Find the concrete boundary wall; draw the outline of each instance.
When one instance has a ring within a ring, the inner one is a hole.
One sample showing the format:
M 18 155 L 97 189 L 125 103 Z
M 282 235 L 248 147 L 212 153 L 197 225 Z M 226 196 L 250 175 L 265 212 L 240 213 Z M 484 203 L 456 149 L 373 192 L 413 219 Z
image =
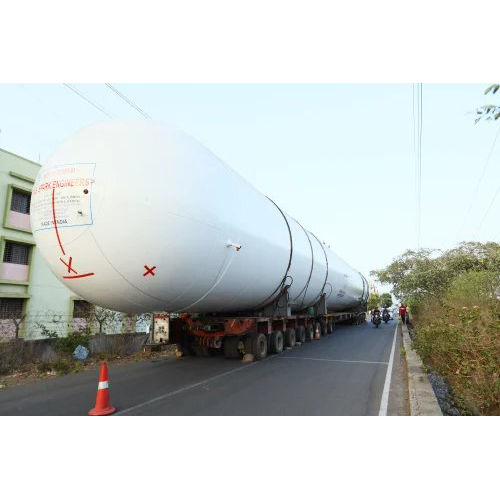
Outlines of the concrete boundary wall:
M 405 350 L 408 370 L 408 380 L 409 392 L 410 412 L 411 416 L 442 416 L 442 412 L 428 377 L 424 369 L 422 361 L 416 352 L 412 347 L 412 343 L 409 335 L 407 326 L 402 324 L 403 345 Z

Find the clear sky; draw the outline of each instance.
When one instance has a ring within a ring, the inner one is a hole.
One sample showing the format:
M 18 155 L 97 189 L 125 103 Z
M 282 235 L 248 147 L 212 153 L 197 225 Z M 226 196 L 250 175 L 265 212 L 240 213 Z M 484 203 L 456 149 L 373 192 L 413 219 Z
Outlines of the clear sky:
M 175 125 L 196 138 L 261 191 L 272 198 L 286 211 L 330 245 L 333 250 L 368 277 L 370 270 L 387 265 L 396 256 L 417 245 L 413 151 L 412 86 L 407 84 L 117 84 L 117 88 L 155 119 Z M 496 144 L 476 196 L 476 188 L 500 124 L 496 122 L 474 123 L 474 108 L 500 99 L 482 95 L 488 84 L 423 84 L 422 179 L 421 246 L 444 249 L 452 247 L 462 240 L 498 241 L 500 237 L 500 194 L 496 199 L 482 225 L 478 228 L 500 185 L 500 138 Z M 61 84 L 0 84 L 0 147 L 36 161 L 43 160 L 64 138 L 84 126 L 107 117 Z M 115 118 L 141 118 L 139 114 L 103 84 L 83 84 L 74 86 Z

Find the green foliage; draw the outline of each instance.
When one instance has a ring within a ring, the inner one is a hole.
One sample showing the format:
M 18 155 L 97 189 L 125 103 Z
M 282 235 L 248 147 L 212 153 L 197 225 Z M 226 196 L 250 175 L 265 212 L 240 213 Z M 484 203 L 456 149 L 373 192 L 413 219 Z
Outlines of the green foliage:
M 83 370 L 84 366 L 84 363 L 81 362 L 83 361 L 75 360 L 72 365 L 72 369 L 73 373 L 77 373 Z
M 54 370 L 60 375 L 64 375 L 70 373 L 72 369 L 71 363 L 68 360 L 62 359 L 52 364 Z
M 380 295 L 380 305 L 382 306 L 391 307 L 393 303 L 391 294 L 386 292 Z
M 368 301 L 368 310 L 371 310 L 376 307 L 379 306 L 380 302 L 380 298 L 379 294 L 375 293 L 370 293 Z
M 500 383 L 498 369 L 500 365 L 500 310 L 497 299 L 493 301 L 486 301 L 487 305 L 468 307 L 457 307 L 448 302 L 438 316 L 429 314 L 429 310 L 424 307 L 423 311 L 429 319 L 417 329 L 414 346 L 424 361 L 428 364 L 440 375 L 446 379 L 462 412 L 466 414 L 485 415 L 498 415 L 500 411 Z
M 73 352 L 79 344 L 87 348 L 89 344 L 90 334 L 89 330 L 82 330 L 75 332 L 70 333 L 65 337 L 61 337 L 56 339 L 55 346 L 55 350 L 65 353 L 73 353 Z
M 500 106 L 491 104 L 490 104 L 479 107 L 476 111 L 477 117 L 474 123 L 476 123 L 483 119 L 488 120 L 496 120 L 500 118 Z M 484 93 L 487 94 L 491 92 L 492 94 L 496 94 L 500 87 L 500 84 L 492 84 L 486 89 Z
M 492 415 L 500 413 L 500 385 L 499 376 L 500 356 L 500 245 L 496 243 L 463 242 L 457 248 L 443 252 L 429 250 L 407 251 L 386 268 L 372 272 L 380 282 L 393 284 L 393 293 L 411 308 L 415 329 L 415 347 L 426 364 L 446 380 L 462 413 Z
M 408 301 L 413 301 L 414 305 L 426 297 L 433 297 L 439 300 L 449 288 L 452 281 L 460 275 L 469 271 L 490 271 L 500 274 L 500 245 L 496 243 L 463 242 L 456 248 L 443 253 L 435 250 L 424 249 L 416 251 L 409 250 L 397 258 L 388 266 L 384 269 L 371 271 L 371 274 L 382 283 L 393 285 L 392 293 L 401 300 Z
M 52 330 L 49 330 L 47 326 L 45 324 L 38 322 L 34 323 L 40 330 L 40 334 L 45 337 L 50 338 L 58 338 L 58 336 L 56 332 Z

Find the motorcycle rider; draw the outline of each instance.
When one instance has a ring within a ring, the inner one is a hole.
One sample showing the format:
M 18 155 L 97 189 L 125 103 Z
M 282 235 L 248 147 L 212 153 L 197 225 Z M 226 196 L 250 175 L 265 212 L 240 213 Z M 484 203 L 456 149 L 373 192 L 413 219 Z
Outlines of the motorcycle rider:
M 387 306 L 385 305 L 382 312 L 382 317 L 385 321 L 386 317 L 388 319 L 390 319 L 390 314 Z
M 380 315 L 380 311 L 378 307 L 379 306 L 375 306 L 375 307 L 372 311 L 372 316 L 371 314 L 372 323 L 376 315 Z

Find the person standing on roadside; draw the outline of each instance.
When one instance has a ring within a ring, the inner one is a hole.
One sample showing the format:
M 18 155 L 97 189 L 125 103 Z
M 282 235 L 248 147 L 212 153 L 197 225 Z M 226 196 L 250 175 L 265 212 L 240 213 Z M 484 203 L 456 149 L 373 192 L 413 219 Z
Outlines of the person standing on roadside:
M 407 309 L 406 307 L 402 302 L 399 308 L 399 314 L 403 324 L 406 324 L 407 322 Z

